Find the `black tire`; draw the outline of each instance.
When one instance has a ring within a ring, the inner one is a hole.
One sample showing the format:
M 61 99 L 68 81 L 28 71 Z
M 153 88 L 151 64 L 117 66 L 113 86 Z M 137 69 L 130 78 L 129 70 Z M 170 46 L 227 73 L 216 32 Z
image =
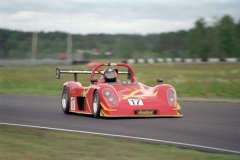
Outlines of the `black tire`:
M 69 113 L 70 99 L 68 90 L 66 86 L 65 86 L 62 93 L 62 97 L 61 101 L 62 109 L 65 114 L 68 114 Z
M 101 105 L 100 104 L 100 97 L 98 91 L 95 91 L 93 97 L 93 114 L 95 118 L 99 118 L 100 116 Z

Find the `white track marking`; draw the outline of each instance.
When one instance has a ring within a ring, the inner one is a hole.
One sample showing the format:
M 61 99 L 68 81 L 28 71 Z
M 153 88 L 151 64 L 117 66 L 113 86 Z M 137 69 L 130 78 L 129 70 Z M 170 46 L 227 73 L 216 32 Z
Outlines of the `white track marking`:
M 192 144 L 177 142 L 162 140 L 148 138 L 138 137 L 122 135 L 109 134 L 105 133 L 92 132 L 86 131 L 71 130 L 67 129 L 56 128 L 46 127 L 38 126 L 28 125 L 20 124 L 2 123 L 0 121 L 0 125 L 18 126 L 23 127 L 35 128 L 39 129 L 43 129 L 59 131 L 64 131 L 69 132 L 80 133 L 96 135 L 112 137 L 125 138 L 129 139 L 142 140 L 146 141 L 159 142 L 169 144 L 181 145 L 182 146 L 195 147 L 201 149 L 207 149 L 220 152 L 224 152 L 231 153 L 240 154 L 240 151 L 236 151 L 232 150 L 218 148 L 205 146 Z

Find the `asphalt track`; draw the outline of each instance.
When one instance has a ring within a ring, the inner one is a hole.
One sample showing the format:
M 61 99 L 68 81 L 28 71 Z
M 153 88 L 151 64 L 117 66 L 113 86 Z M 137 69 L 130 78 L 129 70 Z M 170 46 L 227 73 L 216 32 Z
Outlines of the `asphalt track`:
M 60 102 L 60 97 L 31 96 L 15 95 L 0 95 L 0 124 L 6 123 L 11 124 L 18 124 L 51 128 L 58 128 L 66 130 L 70 130 L 87 132 L 98 133 L 105 133 L 100 135 L 106 135 L 125 138 L 130 138 L 137 139 L 170 145 L 174 145 L 186 148 L 192 148 L 205 151 L 227 153 L 240 154 L 240 104 L 222 103 L 196 102 L 180 102 L 182 109 L 182 114 L 185 116 L 181 118 L 109 118 L 111 119 L 104 118 L 96 119 L 91 116 L 71 114 L 67 115 L 62 112 Z

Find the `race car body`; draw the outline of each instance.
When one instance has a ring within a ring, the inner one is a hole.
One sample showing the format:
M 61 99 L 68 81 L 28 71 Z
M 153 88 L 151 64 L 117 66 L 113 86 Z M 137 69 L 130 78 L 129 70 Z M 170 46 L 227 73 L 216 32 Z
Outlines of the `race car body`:
M 157 79 L 158 84 L 156 86 L 152 87 L 147 86 L 136 80 L 133 69 L 129 65 L 122 63 L 103 63 L 94 67 L 92 71 L 78 71 L 64 70 L 56 69 L 56 78 L 60 78 L 60 74 L 63 73 L 74 74 L 74 81 L 69 81 L 64 83 L 62 89 L 62 109 L 65 114 L 70 112 L 82 114 L 87 114 L 94 115 L 96 118 L 101 116 L 104 117 L 182 117 L 182 114 L 178 111 L 181 109 L 180 105 L 177 101 L 177 95 L 175 89 L 171 85 L 165 84 L 161 84 L 162 80 L 161 79 Z M 90 86 L 84 87 L 77 79 L 77 74 L 91 74 L 90 81 Z M 121 67 L 126 68 L 126 71 L 119 71 L 118 68 L 101 70 L 98 69 L 102 67 Z M 126 74 L 129 80 L 130 81 L 123 81 L 118 78 L 120 74 Z M 100 78 L 96 78 L 96 75 L 100 75 Z

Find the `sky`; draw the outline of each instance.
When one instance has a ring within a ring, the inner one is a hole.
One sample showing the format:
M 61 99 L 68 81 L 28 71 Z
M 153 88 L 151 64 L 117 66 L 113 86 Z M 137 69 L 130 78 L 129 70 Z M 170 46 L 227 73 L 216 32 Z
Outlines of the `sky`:
M 200 18 L 203 18 L 210 24 L 217 20 L 221 19 L 225 15 L 231 16 L 235 22 L 240 22 L 240 0 L 157 0 L 0 0 L 0 28 L 14 30 L 36 32 L 48 32 L 59 31 L 74 34 L 98 34 L 102 33 L 109 34 L 143 34 L 141 35 L 160 33 L 182 30 L 188 30 L 194 27 L 194 23 Z

